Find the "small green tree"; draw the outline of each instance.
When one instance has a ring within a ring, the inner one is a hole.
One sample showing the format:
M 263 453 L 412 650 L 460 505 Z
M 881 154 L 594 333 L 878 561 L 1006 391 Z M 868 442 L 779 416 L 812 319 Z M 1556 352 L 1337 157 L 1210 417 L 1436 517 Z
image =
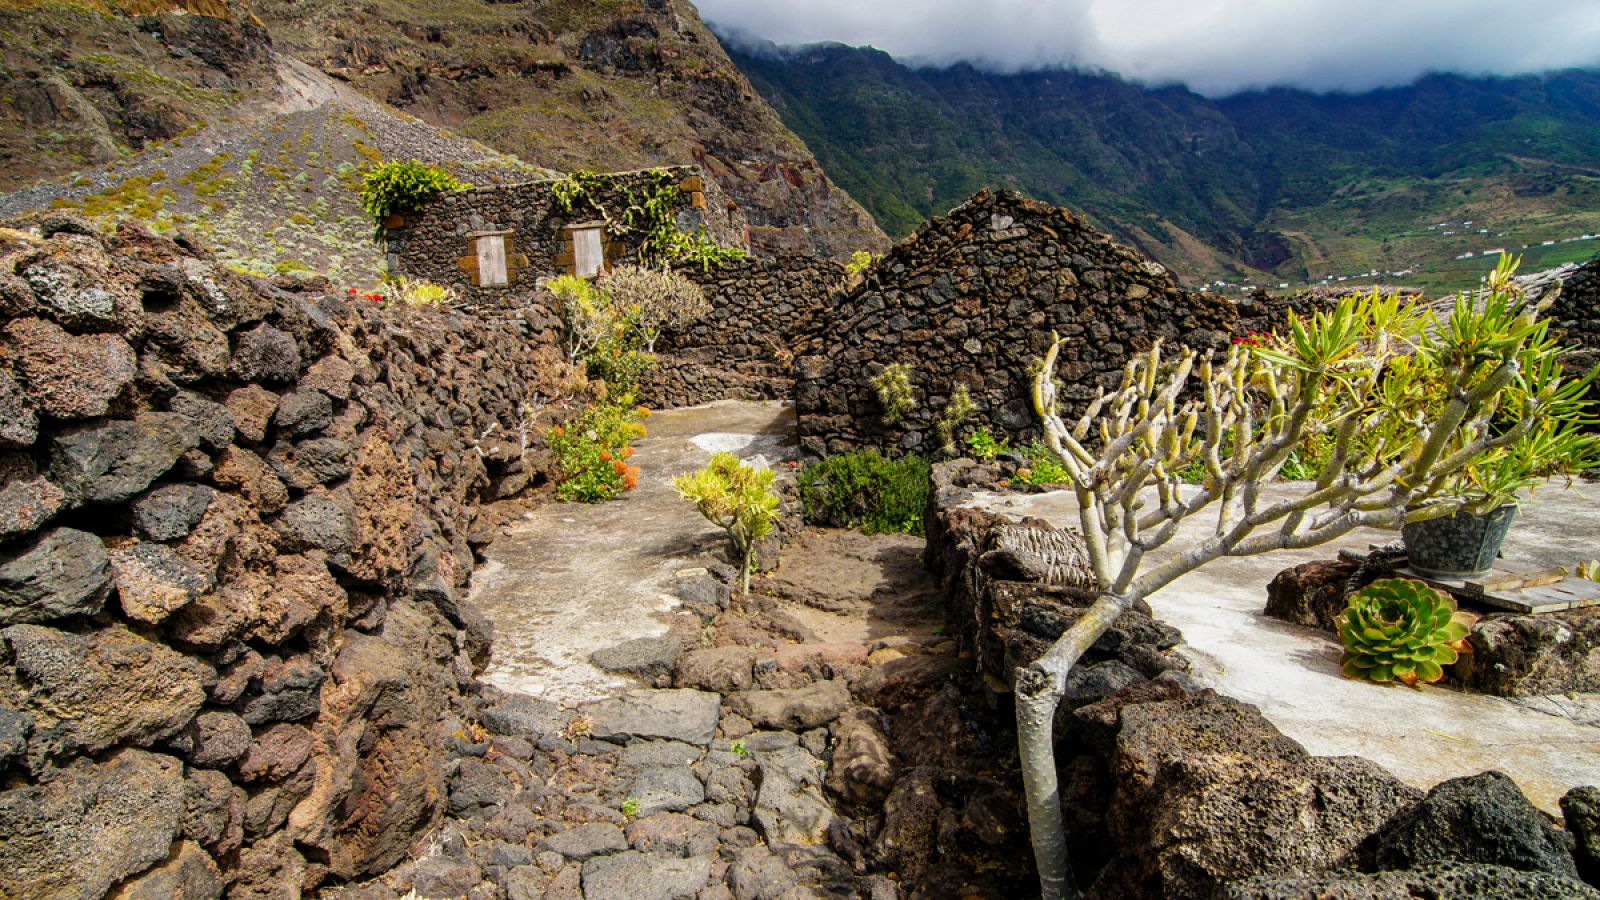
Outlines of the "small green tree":
M 670 270 L 659 270 L 636 266 L 620 266 L 601 276 L 598 288 L 608 293 L 613 300 L 636 325 L 646 352 L 652 353 L 663 329 L 680 329 L 700 320 L 710 313 L 711 305 L 700 286 L 682 275 Z
M 780 500 L 774 489 L 776 474 L 769 468 L 758 468 L 742 462 L 732 453 L 715 453 L 706 467 L 693 473 L 682 474 L 673 478 L 673 486 L 682 497 L 693 502 L 702 516 L 725 531 L 740 565 L 742 593 L 748 594 L 755 549 L 760 540 L 772 533 L 780 512 Z
M 1221 361 L 1197 361 L 1193 350 L 1166 366 L 1160 345 L 1129 360 L 1120 389 L 1098 397 L 1073 427 L 1061 419 L 1054 368 L 1065 341 L 1052 344 L 1033 383 L 1033 400 L 1050 447 L 1068 473 L 1098 598 L 1038 659 L 1015 673 L 1019 755 L 1042 897 L 1077 896 L 1067 855 L 1052 731 L 1069 672 L 1083 654 L 1136 602 L 1214 559 L 1320 545 L 1360 527 L 1391 528 L 1487 503 L 1486 493 L 1527 482 L 1528 473 L 1557 474 L 1595 465 L 1600 439 L 1582 428 L 1591 421 L 1584 396 L 1596 373 L 1567 378 L 1547 325 L 1509 280 L 1514 265 L 1503 259 L 1482 297 L 1460 297 L 1449 319 L 1440 321 L 1429 306 L 1389 296 L 1348 297 L 1306 322 L 1291 314 L 1287 334 L 1262 346 L 1236 344 Z M 1309 434 L 1331 434 L 1332 452 L 1316 480 L 1291 483 L 1285 496 L 1270 499 L 1263 491 Z M 1196 544 L 1153 560 L 1185 521 L 1212 509 L 1216 526 Z M 1197 462 L 1205 474 L 1198 488 L 1185 488 L 1180 473 Z

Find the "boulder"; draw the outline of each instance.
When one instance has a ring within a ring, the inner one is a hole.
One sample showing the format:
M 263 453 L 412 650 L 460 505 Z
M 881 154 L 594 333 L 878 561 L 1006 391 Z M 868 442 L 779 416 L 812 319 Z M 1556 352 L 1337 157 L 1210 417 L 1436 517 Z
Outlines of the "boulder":
M 61 488 L 35 472 L 31 460 L 22 459 L 26 465 L 12 466 L 0 466 L 0 540 L 6 540 L 35 531 L 51 520 L 65 506 L 66 498 Z
M 1359 567 L 1357 563 L 1342 559 L 1307 562 L 1279 572 L 1268 585 L 1265 614 L 1289 622 L 1336 633 L 1338 618 L 1347 605 L 1344 586 Z
M 73 615 L 94 615 L 101 610 L 109 593 L 112 580 L 111 561 L 99 537 L 70 528 L 57 528 L 34 540 L 15 555 L 0 561 L 0 625 L 47 622 Z
M 562 733 L 575 714 L 551 702 L 520 694 L 500 694 L 494 702 L 481 710 L 479 718 L 483 726 L 493 734 L 534 739 L 547 735 Z
M 54 438 L 50 475 L 74 503 L 121 503 L 138 495 L 169 470 L 184 452 L 197 446 L 199 437 L 189 419 L 176 413 L 146 412 L 131 420 L 102 420 L 64 429 Z
M 1572 789 L 1560 799 L 1560 805 L 1567 830 L 1574 839 L 1573 855 L 1580 877 L 1589 884 L 1600 888 L 1600 787 L 1586 786 Z
M 120 603 L 125 614 L 131 619 L 149 624 L 158 624 L 214 586 L 214 577 L 167 546 L 148 542 L 139 542 L 110 551 L 111 566 Z
M 251 751 L 253 738 L 250 728 L 244 720 L 232 712 L 217 710 L 209 710 L 199 713 L 190 727 L 190 748 L 188 759 L 191 764 L 204 767 L 219 768 L 229 765 Z
M 223 856 L 238 848 L 243 841 L 243 826 L 247 797 L 243 789 L 234 785 L 224 773 L 209 769 L 192 769 L 184 783 L 184 807 L 182 831 L 183 835 L 198 842 L 218 856 Z
M 0 370 L 0 446 L 27 447 L 32 445 L 38 438 L 38 420 L 37 409 L 22 386 L 18 384 L 8 371 Z
M 1455 671 L 1470 690 L 1501 696 L 1517 696 L 1600 691 L 1600 608 L 1587 608 L 1535 615 L 1488 615 L 1475 625 L 1469 637 L 1473 652 L 1463 656 Z
M 729 694 L 750 689 L 753 685 L 753 666 L 757 656 L 757 651 L 741 646 L 722 647 L 689 651 L 676 660 L 675 683 L 678 687 Z
M 1414 870 L 1368 874 L 1344 871 L 1307 875 L 1280 875 L 1256 876 L 1228 884 L 1219 894 L 1225 900 L 1412 900 L 1419 898 L 1506 900 L 1600 900 L 1600 892 L 1572 879 L 1541 873 L 1532 873 L 1508 867 L 1473 864 L 1435 864 Z
M 167 859 L 150 870 L 120 886 L 109 900 L 211 900 L 222 895 L 224 885 L 221 874 L 214 860 L 192 841 L 181 841 Z
M 1369 761 L 1354 757 L 1314 757 L 1267 722 L 1256 708 L 1214 694 L 1122 707 L 1122 725 L 1110 765 L 1115 786 L 1106 820 L 1119 854 L 1100 875 L 1133 896 L 1205 896 L 1228 882 L 1257 875 L 1320 872 L 1350 865 L 1363 841 L 1397 813 L 1416 802 L 1421 793 L 1397 780 Z
M 689 815 L 667 812 L 646 816 L 642 816 L 629 823 L 626 832 L 630 845 L 643 852 L 661 852 L 690 857 L 713 854 L 719 849 L 718 826 Z
M 709 856 L 682 858 L 657 854 L 648 854 L 630 850 L 616 855 L 593 857 L 584 863 L 582 869 L 582 895 L 585 900 L 682 900 L 696 896 L 711 878 L 713 858 Z
M 721 698 L 713 693 L 679 689 L 668 690 L 640 690 L 586 705 L 583 709 L 593 720 L 591 733 L 596 739 L 624 743 L 637 739 L 666 739 L 706 747 L 713 739 L 720 714 Z
M 267 460 L 279 478 L 289 487 L 298 491 L 307 490 L 317 485 L 338 481 L 348 476 L 352 470 L 350 458 L 353 450 L 347 442 L 337 438 L 325 437 L 302 441 L 296 444 L 281 443 L 272 450 Z
M 565 858 L 581 861 L 596 856 L 628 850 L 629 843 L 620 827 L 607 823 L 590 823 L 574 826 L 549 836 L 539 843 L 539 848 L 559 853 Z
M 855 709 L 844 714 L 832 725 L 833 745 L 827 781 L 829 787 L 847 802 L 860 806 L 871 806 L 882 802 L 894 785 L 896 772 L 895 756 L 873 710 Z
M 729 698 L 729 708 L 750 720 L 756 727 L 786 730 L 806 730 L 827 725 L 839 717 L 852 703 L 850 690 L 842 679 L 815 682 L 799 688 L 740 692 Z
M 202 447 L 212 451 L 220 451 L 232 443 L 235 433 L 232 415 L 225 405 L 190 391 L 179 391 L 168 402 L 169 411 L 182 415 L 194 423 Z
M 80 419 L 105 415 L 112 404 L 134 380 L 138 364 L 134 352 L 120 336 L 102 334 L 74 336 L 53 323 L 37 319 L 15 319 L 5 327 L 4 333 L 15 349 L 17 370 L 31 397 L 43 412 L 60 419 Z
M 259 443 L 264 440 L 268 427 L 280 401 L 278 395 L 258 385 L 250 384 L 230 392 L 223 405 L 231 417 L 233 426 L 241 437 L 252 443 Z
M 274 424 L 283 432 L 295 437 L 301 437 L 321 431 L 333 423 L 333 403 L 327 395 L 315 390 L 296 390 L 282 395 L 273 418 Z
M 206 698 L 201 664 L 158 643 L 146 639 L 117 624 L 80 636 L 37 625 L 15 625 L 0 632 L 0 637 L 10 649 L 17 680 L 0 677 L 0 702 L 31 715 L 34 721 L 29 753 L 36 760 L 79 752 L 93 753 L 126 742 L 146 747 L 178 733 L 190 723 Z
M 656 677 L 670 673 L 681 651 L 681 643 L 677 638 L 669 636 L 639 638 L 595 651 L 591 656 L 591 661 L 596 667 L 608 672 L 633 675 L 652 682 Z
M 705 801 L 704 786 L 688 766 L 669 767 L 651 767 L 641 770 L 634 778 L 628 795 L 639 802 L 638 816 L 649 816 L 659 812 L 681 812 Z
M 251 382 L 282 383 L 294 381 L 299 375 L 301 360 L 299 349 L 293 336 L 264 323 L 236 335 L 234 349 L 230 363 L 231 374 L 240 381 Z
M 178 540 L 187 536 L 204 516 L 216 491 L 209 487 L 195 484 L 170 484 L 155 488 L 133 503 L 134 524 L 140 533 L 149 540 L 162 542 Z
M 290 504 L 273 524 L 281 539 L 284 549 L 291 552 L 313 549 L 324 551 L 333 559 L 348 559 L 353 545 L 354 535 L 350 517 L 340 505 L 326 495 L 312 495 Z
M 99 900 L 118 882 L 167 859 L 181 824 L 184 810 L 183 765 L 175 758 L 125 748 L 101 763 L 81 758 L 47 781 L 0 792 L 0 860 L 0 894 L 15 897 L 47 897 Z
M 1502 866 L 1530 872 L 1541 872 L 1576 879 L 1579 875 L 1565 833 L 1544 818 L 1509 777 L 1495 770 L 1450 780 L 1435 785 L 1421 802 L 1392 819 L 1374 839 L 1374 860 L 1379 869 L 1408 869 L 1432 863 L 1456 862 Z
M 822 763 L 803 748 L 793 747 L 759 755 L 758 762 L 760 776 L 753 819 L 769 846 L 819 846 L 825 843 L 836 815 L 822 794 Z

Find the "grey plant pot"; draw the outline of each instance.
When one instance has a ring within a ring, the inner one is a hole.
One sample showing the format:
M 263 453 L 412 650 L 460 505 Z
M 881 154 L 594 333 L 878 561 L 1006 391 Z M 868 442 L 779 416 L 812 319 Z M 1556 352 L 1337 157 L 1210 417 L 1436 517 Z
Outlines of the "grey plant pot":
M 1488 574 L 1499 554 L 1517 510 L 1517 504 L 1511 502 L 1483 515 L 1460 512 L 1450 516 L 1404 525 L 1402 531 L 1410 566 L 1421 574 L 1436 578 L 1465 580 Z

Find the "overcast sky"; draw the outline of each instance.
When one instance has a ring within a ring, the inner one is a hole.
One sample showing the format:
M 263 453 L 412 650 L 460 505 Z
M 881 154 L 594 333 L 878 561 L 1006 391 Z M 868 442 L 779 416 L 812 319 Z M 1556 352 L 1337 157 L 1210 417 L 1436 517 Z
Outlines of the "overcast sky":
M 903 60 L 941 65 L 962 60 L 1001 71 L 1064 65 L 1107 69 L 1146 83 L 1180 82 L 1215 97 L 1257 87 L 1291 85 L 1316 90 L 1361 90 L 1407 83 L 1431 71 L 1512 74 L 1600 64 L 1600 0 L 695 0 L 705 20 L 785 45 L 830 41 L 876 46 Z

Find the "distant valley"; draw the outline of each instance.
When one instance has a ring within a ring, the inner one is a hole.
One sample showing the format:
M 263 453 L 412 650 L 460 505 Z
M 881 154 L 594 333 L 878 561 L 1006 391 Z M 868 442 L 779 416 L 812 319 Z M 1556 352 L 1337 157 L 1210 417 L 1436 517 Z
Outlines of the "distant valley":
M 890 236 L 901 237 L 985 185 L 1008 187 L 1072 208 L 1162 262 L 1189 284 L 1226 288 L 1374 281 L 1447 290 L 1475 283 L 1489 266 L 1482 254 L 1499 248 L 1525 253 L 1524 270 L 1548 267 L 1600 253 L 1600 94 L 1600 72 L 1573 70 L 1536 77 L 1481 79 L 1432 75 L 1408 87 L 1355 95 L 1318 95 L 1283 88 L 1213 100 L 1176 86 L 1149 88 L 1106 74 L 1056 70 L 999 76 L 964 65 L 940 69 L 913 69 L 876 50 L 833 45 L 756 52 L 729 41 L 731 56 L 791 129 L 804 139 L 833 178 L 868 209 Z

